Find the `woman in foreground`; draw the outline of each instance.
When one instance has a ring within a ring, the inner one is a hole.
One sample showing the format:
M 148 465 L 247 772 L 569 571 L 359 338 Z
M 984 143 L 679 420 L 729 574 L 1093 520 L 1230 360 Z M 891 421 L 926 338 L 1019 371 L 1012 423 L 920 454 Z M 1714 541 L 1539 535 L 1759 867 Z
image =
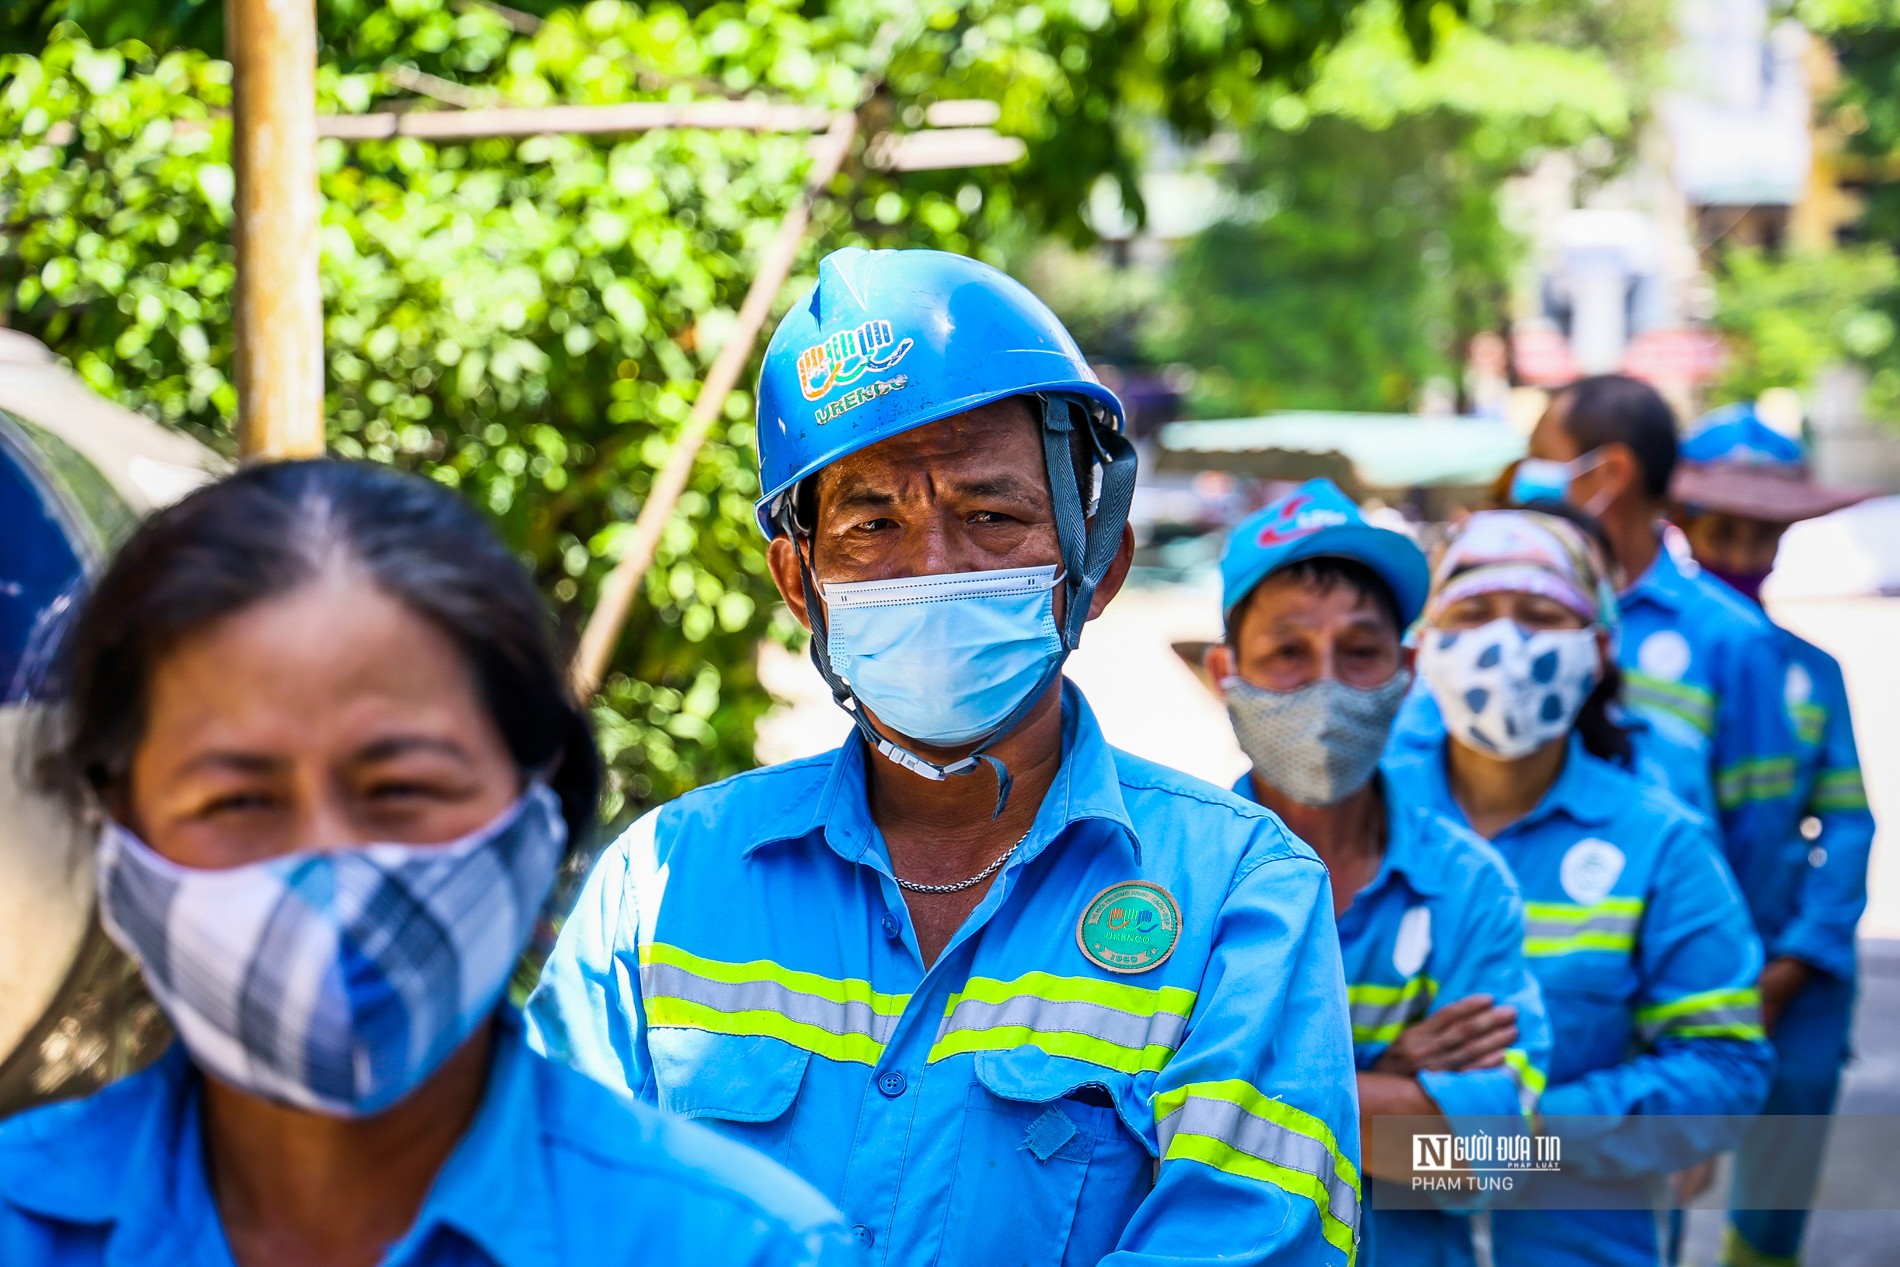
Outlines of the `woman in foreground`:
M 834 1213 L 800 1181 L 747 1151 L 633 1105 L 528 1051 L 504 990 L 569 846 L 584 844 L 593 827 L 599 763 L 585 715 L 565 693 L 547 620 L 527 574 L 477 515 L 440 485 L 369 466 L 319 460 L 252 468 L 196 493 L 144 524 L 106 570 L 66 637 L 57 679 L 64 724 L 43 761 L 42 778 L 99 820 L 99 912 L 108 931 L 136 960 L 180 1039 L 153 1067 L 84 1099 L 0 1123 L 0 1261 L 11 1267 L 107 1263 L 447 1265 L 822 1263 L 845 1251 Z

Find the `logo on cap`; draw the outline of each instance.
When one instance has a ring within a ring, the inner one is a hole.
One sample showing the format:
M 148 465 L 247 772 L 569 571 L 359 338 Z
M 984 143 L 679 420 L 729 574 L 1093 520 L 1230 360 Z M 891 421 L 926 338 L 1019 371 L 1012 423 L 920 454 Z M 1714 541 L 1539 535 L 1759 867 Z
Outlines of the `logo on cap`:
M 868 373 L 881 373 L 897 365 L 913 346 L 913 339 L 897 340 L 890 321 L 872 319 L 853 329 L 834 334 L 821 343 L 807 348 L 798 356 L 797 363 L 801 390 L 808 401 L 819 401 L 837 387 L 851 385 Z
M 1276 546 L 1311 534 L 1325 528 L 1343 525 L 1350 522 L 1349 516 L 1341 510 L 1312 505 L 1311 494 L 1299 494 L 1288 499 L 1277 514 L 1261 528 L 1256 538 L 1256 544 L 1265 547 Z

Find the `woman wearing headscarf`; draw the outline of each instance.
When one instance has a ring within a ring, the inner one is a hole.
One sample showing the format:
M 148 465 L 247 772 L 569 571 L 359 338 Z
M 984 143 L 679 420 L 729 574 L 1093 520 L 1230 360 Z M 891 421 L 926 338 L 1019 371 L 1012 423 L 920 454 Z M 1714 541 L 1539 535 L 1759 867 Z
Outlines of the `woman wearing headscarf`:
M 1394 796 L 1435 809 L 1490 840 L 1511 868 L 1526 901 L 1526 956 L 1543 992 L 1554 1038 L 1548 1086 L 1538 1108 L 1555 1168 L 1528 1175 L 1510 1205 L 1492 1215 L 1494 1261 L 1507 1267 L 1640 1267 L 1662 1262 L 1654 1205 L 1666 1175 L 1732 1144 L 1766 1093 L 1769 1066 L 1755 987 L 1762 951 L 1705 820 L 1659 788 L 1615 764 L 1628 756 L 1628 737 L 1615 723 L 1615 606 L 1603 556 L 1575 523 L 1533 511 L 1490 511 L 1471 516 L 1451 537 L 1438 560 L 1417 643 L 1417 672 L 1443 715 L 1446 737 L 1434 747 L 1409 750 L 1387 764 Z

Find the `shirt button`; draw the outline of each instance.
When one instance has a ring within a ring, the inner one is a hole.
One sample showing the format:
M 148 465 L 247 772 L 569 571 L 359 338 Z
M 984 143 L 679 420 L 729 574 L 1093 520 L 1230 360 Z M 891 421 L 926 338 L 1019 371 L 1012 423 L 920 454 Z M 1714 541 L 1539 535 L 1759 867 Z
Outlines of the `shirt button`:
M 852 1235 L 855 1242 L 861 1246 L 868 1248 L 873 1245 L 875 1237 L 871 1229 L 863 1225 L 857 1225 L 852 1228 Z
M 902 927 L 895 915 L 887 912 L 882 918 L 881 927 L 886 937 L 892 940 L 897 940 L 901 935 Z
M 895 1098 L 903 1094 L 907 1086 L 907 1080 L 901 1072 L 891 1071 L 880 1076 L 877 1084 L 880 1091 L 889 1098 Z

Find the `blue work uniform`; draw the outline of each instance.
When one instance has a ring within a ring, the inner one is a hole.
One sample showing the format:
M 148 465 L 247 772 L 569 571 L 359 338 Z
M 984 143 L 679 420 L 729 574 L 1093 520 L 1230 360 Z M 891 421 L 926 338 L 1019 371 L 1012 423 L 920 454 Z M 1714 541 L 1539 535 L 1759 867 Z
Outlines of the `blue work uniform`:
M 1757 922 L 1764 903 L 1771 902 L 1801 816 L 1796 784 L 1798 745 L 1783 697 L 1787 663 L 1780 637 L 1762 613 L 1727 586 L 1702 573 L 1693 562 L 1680 562 L 1664 547 L 1647 573 L 1619 597 L 1621 628 L 1617 655 L 1624 678 L 1624 698 L 1634 710 L 1670 720 L 1658 724 L 1689 727 L 1708 738 L 1709 770 L 1723 851 Z M 1701 792 L 1680 782 L 1673 789 L 1684 803 L 1694 806 Z
M 1806 1209 L 1787 1208 L 1789 1194 L 1811 1194 L 1819 1177 L 1826 1140 L 1825 1119 L 1833 1112 L 1846 1059 L 1855 991 L 1855 930 L 1867 899 L 1867 869 L 1875 827 L 1861 775 L 1844 681 L 1838 661 L 1820 649 L 1782 629 L 1788 661 L 1786 696 L 1801 748 L 1797 781 L 1810 837 L 1794 841 L 1777 885 L 1769 887 L 1756 914 L 1768 957 L 1792 957 L 1815 970 L 1806 985 L 1790 1000 L 1771 1036 L 1778 1062 L 1765 1113 L 1781 1118 L 1772 1128 L 1766 1123 L 1737 1149 L 1730 1238 L 1724 1257 L 1732 1267 L 1795 1263 L 1806 1222 Z
M 1684 805 L 1707 818 L 1712 825 L 1717 819 L 1715 800 L 1708 773 L 1709 747 L 1707 738 L 1680 718 L 1669 714 L 1643 713 L 1620 708 L 1617 721 L 1630 736 L 1631 754 L 1625 768 L 1646 781 L 1671 791 Z M 1439 706 L 1424 683 L 1417 683 L 1403 702 L 1387 744 L 1394 755 L 1439 749 L 1447 735 Z
M 1760 942 L 1705 823 L 1664 790 L 1587 753 L 1573 733 L 1562 772 L 1539 804 L 1492 839 L 1525 896 L 1527 961 L 1539 982 L 1554 1038 L 1548 1084 L 1538 1110 L 1562 1142 L 1562 1172 L 1529 1177 L 1519 1200 L 1492 1213 L 1494 1257 L 1500 1267 L 1652 1267 L 1662 1259 L 1650 1188 L 1661 1177 L 1734 1144 L 1747 1119 L 1761 1107 L 1772 1061 L 1759 1022 Z M 1450 790 L 1442 748 L 1389 761 L 1385 771 L 1395 796 L 1469 825 Z M 1700 1115 L 1679 1123 L 1658 1123 L 1662 1115 Z M 1580 1192 L 1589 1204 L 1619 1208 L 1574 1209 Z
M 1499 1119 L 1522 1118 L 1526 1129 L 1545 1082 L 1551 1038 L 1538 986 L 1524 959 L 1525 918 L 1517 887 L 1502 859 L 1482 839 L 1425 808 L 1399 802 L 1387 789 L 1385 849 L 1377 872 L 1337 920 L 1351 1014 L 1355 1065 L 1370 1072 L 1403 1030 L 1451 1003 L 1479 994 L 1517 1010 L 1518 1039 L 1502 1067 L 1461 1072 L 1421 1071 L 1417 1081 L 1450 1122 L 1453 1133 L 1497 1136 Z M 1469 1223 L 1463 1212 L 1409 1208 L 1381 1199 L 1389 1185 L 1373 1178 L 1368 1193 L 1361 1263 L 1415 1267 L 1454 1267 L 1475 1262 Z M 1235 783 L 1236 795 L 1254 796 L 1251 770 Z
M 927 966 L 866 796 L 866 747 L 855 738 L 826 756 L 767 767 L 695 791 L 645 816 L 602 857 L 562 932 L 528 1011 L 539 1045 L 594 1077 L 712 1126 L 784 1162 L 837 1202 L 872 1264 L 1341 1264 L 1353 1255 L 1359 1222 L 1358 1127 L 1348 1014 L 1326 869 L 1270 812 L 1189 777 L 1109 748 L 1078 689 L 1063 685 L 1062 763 L 1025 838 L 934 964 Z M 1100 896 L 1133 880 L 1162 889 L 1179 911 L 1167 957 L 1111 973 L 1083 951 L 1084 918 Z
M 842 1267 L 856 1258 L 835 1211 L 802 1181 L 712 1133 L 637 1106 L 527 1049 L 518 1016 L 506 1016 L 500 1025 L 486 1093 L 469 1128 L 438 1174 L 411 1229 L 381 1260 L 388 1267 L 554 1267 L 558 1264 L 644 1264 L 702 1267 Z M 0 1123 L 0 1262 L 9 1267 L 84 1267 L 144 1264 L 232 1267 L 233 1261 L 206 1172 L 202 1128 L 202 1077 L 176 1043 L 154 1066 L 81 1100 L 41 1108 Z

